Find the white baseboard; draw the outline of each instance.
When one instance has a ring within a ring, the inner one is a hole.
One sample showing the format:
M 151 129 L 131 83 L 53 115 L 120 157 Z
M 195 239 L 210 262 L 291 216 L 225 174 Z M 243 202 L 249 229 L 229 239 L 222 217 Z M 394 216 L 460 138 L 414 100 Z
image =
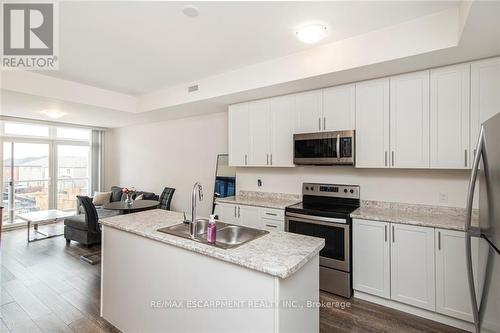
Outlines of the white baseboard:
M 358 291 L 354 291 L 354 297 L 360 299 L 364 300 L 411 314 L 447 325 L 462 329 L 470 332 L 474 332 L 474 325 L 471 323 L 434 312 L 423 309 L 418 308 L 398 302 L 388 299 L 383 298 Z

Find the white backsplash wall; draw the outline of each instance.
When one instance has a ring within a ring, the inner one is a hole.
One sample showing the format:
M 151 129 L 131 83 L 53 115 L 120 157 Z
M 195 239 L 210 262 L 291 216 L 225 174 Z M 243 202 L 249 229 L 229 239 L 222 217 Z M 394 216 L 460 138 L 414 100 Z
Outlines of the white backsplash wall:
M 237 190 L 243 190 L 300 194 L 302 190 L 302 182 L 308 182 L 361 185 L 361 200 L 370 200 L 409 203 L 458 207 L 465 207 L 466 192 L 470 174 L 469 170 L 417 170 L 395 169 L 357 169 L 352 167 L 338 166 L 309 166 L 305 167 L 285 168 L 237 168 Z M 258 178 L 262 180 L 262 187 L 258 187 L 257 182 Z

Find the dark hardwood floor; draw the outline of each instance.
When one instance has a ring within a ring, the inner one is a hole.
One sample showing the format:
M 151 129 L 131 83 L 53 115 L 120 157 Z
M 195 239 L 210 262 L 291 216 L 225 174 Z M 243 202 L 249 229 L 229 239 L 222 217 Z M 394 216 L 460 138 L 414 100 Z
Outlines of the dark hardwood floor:
M 79 256 L 99 251 L 99 245 L 88 249 L 73 242 L 67 247 L 63 236 L 26 244 L 26 229 L 2 233 L 1 260 L 0 332 L 117 332 L 117 330 L 99 316 L 100 299 L 100 265 L 90 265 L 80 260 Z M 350 302 L 350 308 L 333 307 L 320 309 L 320 329 L 321 333 L 332 332 L 405 332 L 458 333 L 463 331 L 414 316 L 356 299 L 347 300 L 325 293 L 321 293 L 321 300 L 325 302 Z M 49 226 L 51 232 L 61 231 L 62 224 Z

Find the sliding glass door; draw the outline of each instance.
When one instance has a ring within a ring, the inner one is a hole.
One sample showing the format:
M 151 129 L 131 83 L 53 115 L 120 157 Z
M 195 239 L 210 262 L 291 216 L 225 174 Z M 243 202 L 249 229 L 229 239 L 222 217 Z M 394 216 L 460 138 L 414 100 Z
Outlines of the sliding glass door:
M 15 223 L 17 214 L 48 209 L 51 205 L 50 190 L 50 145 L 46 143 L 40 143 L 25 141 L 4 141 L 3 146 L 3 179 L 2 200 L 4 208 L 4 217 L 7 223 Z
M 94 140 L 91 129 L 47 124 L 21 122 L 13 121 L 0 121 L 0 169 L 2 173 L 0 188 L 2 196 L 0 204 L 4 206 L 3 217 L 5 224 L 21 222 L 18 217 L 19 214 L 43 210 L 54 209 L 71 211 L 77 208 L 77 195 L 88 195 L 100 188 L 100 166 L 99 161 L 101 142 L 98 134 Z
M 89 195 L 90 179 L 90 149 L 88 145 L 77 145 L 57 144 L 57 190 L 56 207 L 60 210 L 76 209 L 76 195 Z

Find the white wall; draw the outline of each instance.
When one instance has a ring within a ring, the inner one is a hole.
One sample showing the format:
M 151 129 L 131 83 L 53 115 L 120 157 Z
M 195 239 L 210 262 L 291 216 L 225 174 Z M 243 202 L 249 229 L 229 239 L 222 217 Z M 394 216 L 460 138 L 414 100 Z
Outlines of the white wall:
M 280 192 L 300 194 L 302 190 L 302 182 L 336 183 L 341 184 L 355 184 L 361 186 L 361 200 L 372 200 L 460 207 L 465 207 L 465 198 L 470 172 L 466 170 L 413 170 L 391 169 L 356 169 L 352 167 L 338 166 L 311 166 L 307 167 L 283 168 L 237 168 L 237 190 L 246 190 L 272 192 Z M 447 202 L 441 202 L 439 198 L 441 192 L 448 196 Z M 262 187 L 257 187 L 257 178 L 262 180 Z
M 204 188 L 204 201 L 198 205 L 198 215 L 207 217 L 211 210 L 217 154 L 227 152 L 227 112 L 208 115 L 119 128 L 107 132 L 106 139 L 105 166 L 105 189 L 113 185 L 134 186 L 139 190 L 152 191 L 159 195 L 165 186 L 176 188 L 172 203 L 172 210 L 185 211 L 190 214 L 191 204 L 191 193 L 194 182 L 200 181 Z

